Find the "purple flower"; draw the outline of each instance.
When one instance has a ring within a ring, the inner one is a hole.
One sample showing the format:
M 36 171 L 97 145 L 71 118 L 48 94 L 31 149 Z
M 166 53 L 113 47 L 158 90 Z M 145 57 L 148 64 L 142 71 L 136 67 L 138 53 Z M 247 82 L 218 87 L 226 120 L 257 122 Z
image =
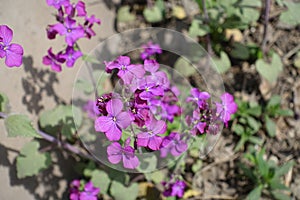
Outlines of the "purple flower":
M 189 97 L 187 98 L 187 102 L 193 102 L 197 103 L 197 104 L 201 109 L 205 108 L 206 104 L 206 100 L 210 98 L 210 95 L 206 92 L 200 92 L 199 89 L 195 88 L 192 88 L 191 91 L 191 93 L 193 97 Z
M 61 55 L 61 58 L 64 58 L 66 61 L 66 65 L 69 67 L 73 67 L 75 62 L 79 58 L 83 55 L 81 51 L 75 51 L 73 47 L 72 46 L 68 46 L 65 53 Z
M 48 51 L 48 55 L 44 56 L 43 59 L 43 64 L 48 65 L 50 65 L 52 69 L 53 70 L 59 72 L 62 70 L 61 66 L 62 65 L 60 64 L 65 62 L 65 59 L 63 58 L 61 58 L 61 53 L 59 53 L 56 55 L 52 52 L 52 48 L 49 48 Z
M 79 200 L 80 192 L 80 180 L 73 180 L 71 184 L 70 185 L 70 197 L 69 195 L 70 200 Z
M 128 112 L 121 112 L 123 108 L 123 104 L 121 100 L 119 99 L 112 99 L 107 103 L 106 107 L 107 113 L 108 111 L 108 116 L 102 116 L 96 119 L 95 122 L 95 130 L 99 132 L 103 132 L 105 133 L 107 138 L 111 141 L 116 141 L 120 140 L 122 133 L 122 129 L 126 129 L 130 124 L 132 122 L 132 118 Z
M 148 106 L 146 106 L 140 105 L 135 102 L 130 102 L 130 113 L 132 117 L 134 120 L 135 124 L 136 124 L 140 127 L 144 126 L 146 122 L 150 119 Z
M 149 72 L 154 73 L 159 69 L 159 63 L 156 62 L 158 61 L 151 59 L 147 59 L 145 60 L 144 61 L 144 66 L 145 70 Z
M 107 115 L 108 114 L 106 108 L 107 103 L 112 99 L 112 93 L 107 93 L 109 94 L 104 94 L 97 99 L 97 104 L 96 104 L 100 113 L 100 114 L 105 115 Z
M 147 147 L 151 149 L 152 150 L 159 150 L 162 142 L 162 137 L 157 136 L 157 134 L 161 134 L 165 132 L 166 130 L 166 124 L 164 121 L 160 120 L 157 121 L 154 117 L 153 117 L 149 125 L 147 125 L 147 130 L 144 132 L 139 133 L 137 136 L 137 144 L 138 146 Z
M 53 25 L 48 25 L 47 29 L 46 32 L 47 30 L 47 35 L 48 39 L 50 39 L 51 40 L 56 38 L 56 36 L 58 33 L 53 27 Z
M 185 150 L 186 151 L 188 146 L 187 146 L 186 142 L 181 139 L 180 134 L 176 132 L 171 132 L 169 136 L 166 136 L 163 140 L 161 145 L 162 147 L 160 151 L 161 153 L 161 157 L 166 157 L 169 152 L 174 156 L 178 156 L 182 154 Z
M 90 39 L 91 37 L 96 35 L 96 34 L 92 28 L 95 23 L 99 25 L 101 24 L 101 23 L 100 19 L 96 18 L 95 15 L 91 15 L 91 17 L 86 17 L 86 20 L 84 24 L 84 28 L 86 36 L 86 37 Z
M 117 164 L 122 160 L 124 168 L 130 169 L 134 169 L 139 165 L 139 161 L 137 157 L 134 153 L 134 149 L 130 146 L 129 147 L 130 139 L 131 138 L 128 138 L 125 143 L 124 148 L 118 143 L 117 142 L 113 142 L 112 144 L 107 147 L 108 160 L 113 164 Z
M 164 95 L 164 91 L 163 88 L 158 85 L 157 84 L 156 80 L 152 77 L 151 76 L 147 76 L 142 79 L 141 78 L 138 82 L 137 90 L 138 89 L 142 91 L 139 95 L 140 98 L 144 100 L 148 100 L 156 96 L 162 96 Z
M 222 103 L 216 103 L 217 110 L 217 114 L 225 124 L 227 127 L 228 122 L 230 119 L 231 115 L 235 113 L 237 110 L 237 105 L 234 101 L 234 100 L 233 96 L 228 93 L 224 93 L 221 97 Z
M 66 6 L 70 3 L 69 0 L 47 0 L 47 4 L 50 6 L 52 6 L 56 8 L 57 9 L 58 9 L 62 6 Z
M 191 120 L 187 120 L 190 121 L 187 123 L 194 127 L 191 130 L 192 135 L 203 134 L 205 131 L 206 126 L 207 128 L 207 123 L 205 121 L 201 121 L 201 119 L 200 115 L 199 110 L 194 110 L 193 112 L 193 116 Z
M 171 197 L 172 196 L 176 196 L 180 198 L 182 198 L 184 194 L 184 192 L 186 185 L 184 181 L 178 180 L 173 184 L 172 189 Z
M 168 182 L 162 182 L 162 183 L 165 188 L 164 193 L 163 191 L 163 195 L 167 197 L 172 196 L 176 196 L 180 198 L 182 198 L 184 194 L 184 192 L 186 185 L 184 181 L 178 180 L 175 182 L 166 183 Z
M 119 56 L 116 61 L 112 62 L 105 63 L 106 65 L 106 70 L 109 74 L 113 69 L 117 69 L 119 70 L 117 74 L 119 78 L 120 77 L 123 80 L 124 84 L 129 84 L 131 83 L 133 78 L 135 77 L 137 78 L 141 78 L 144 76 L 145 72 L 145 71 L 142 65 L 138 65 L 130 64 L 130 58 L 126 56 Z
M 149 41 L 146 45 L 142 45 L 143 51 L 140 55 L 141 59 L 145 60 L 145 59 L 149 58 L 153 55 L 157 54 L 161 54 L 162 53 L 162 49 L 160 48 L 159 44 L 153 44 L 152 41 Z
M 65 10 L 66 14 L 72 17 L 74 17 L 75 13 L 75 11 L 77 12 L 77 16 L 86 16 L 87 12 L 86 14 L 85 3 L 81 1 L 79 1 L 75 4 L 76 3 L 71 4 L 67 4 L 65 7 Z
M 97 106 L 95 101 L 91 100 L 88 100 L 86 104 L 84 105 L 83 109 L 88 115 L 88 117 L 94 119 L 100 115 L 100 113 Z
M 67 17 L 65 20 L 64 24 L 60 23 L 51 26 L 56 31 L 61 35 L 65 35 L 65 40 L 68 45 L 71 46 L 79 39 L 83 37 L 84 37 L 84 30 L 82 26 L 76 26 L 76 22 L 75 20 L 70 18 L 71 17 Z
M 5 64 L 9 67 L 15 67 L 13 66 L 19 67 L 22 63 L 23 49 L 21 45 L 13 43 L 11 43 L 11 41 L 13 37 L 13 32 L 8 26 L 4 25 L 0 25 L 0 58 L 2 58 L 6 57 L 5 62 Z
M 94 186 L 92 182 L 90 180 L 89 182 L 85 184 L 84 191 L 81 192 L 79 198 L 79 200 L 96 200 L 98 199 L 97 196 L 100 192 L 100 189 L 95 187 Z

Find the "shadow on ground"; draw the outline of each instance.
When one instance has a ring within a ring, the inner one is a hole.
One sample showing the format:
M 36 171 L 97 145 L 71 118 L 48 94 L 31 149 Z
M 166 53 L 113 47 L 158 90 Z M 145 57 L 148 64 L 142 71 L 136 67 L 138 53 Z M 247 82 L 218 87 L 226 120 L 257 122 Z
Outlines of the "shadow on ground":
M 76 173 L 74 170 L 74 165 L 77 163 L 74 159 L 67 156 L 66 152 L 60 151 L 59 150 L 53 151 L 52 156 L 57 160 L 50 168 L 45 170 L 41 172 L 36 176 L 20 179 L 19 180 L 17 176 L 16 165 L 16 160 L 11 164 L 8 158 L 8 152 L 17 152 L 16 150 L 8 148 L 0 144 L 0 155 L 1 157 L 0 162 L 0 166 L 4 166 L 5 168 L 9 168 L 10 185 L 13 187 L 16 186 L 23 186 L 27 191 L 33 195 L 35 200 L 64 199 L 68 199 L 68 183 L 76 177 Z M 62 188 L 63 184 L 65 186 Z

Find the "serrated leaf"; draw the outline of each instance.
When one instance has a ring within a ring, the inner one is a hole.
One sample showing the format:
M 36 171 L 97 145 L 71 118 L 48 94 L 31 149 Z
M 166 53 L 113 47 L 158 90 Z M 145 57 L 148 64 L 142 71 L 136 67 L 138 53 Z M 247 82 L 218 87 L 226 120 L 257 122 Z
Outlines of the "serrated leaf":
M 300 24 L 300 14 L 299 16 L 298 12 L 300 9 L 300 3 L 289 2 L 285 2 L 283 3 L 287 6 L 288 10 L 282 13 L 280 16 L 279 20 L 283 23 L 291 26 L 295 26 Z
M 177 70 L 179 74 L 180 74 L 185 77 L 191 76 L 192 75 L 196 73 L 196 70 L 194 66 L 190 64 L 187 60 L 182 57 L 178 58 L 174 65 L 175 70 Z
M 126 6 L 123 6 L 118 9 L 117 18 L 118 21 L 121 22 L 126 22 L 124 23 L 133 21 L 137 18 L 136 17 L 134 14 L 130 13 L 130 8 L 127 4 Z
M 267 132 L 270 137 L 274 137 L 276 134 L 276 126 L 275 122 L 268 117 L 269 116 L 265 116 L 265 124 Z
M 106 194 L 110 183 L 111 181 L 107 173 L 101 170 L 94 170 L 91 175 L 91 180 L 95 187 L 101 188 L 101 193 Z
M 51 162 L 50 154 L 48 152 L 44 153 L 40 153 L 39 150 L 39 144 L 37 141 L 33 141 L 28 143 L 21 149 L 20 154 L 17 158 L 16 160 L 17 164 L 16 163 L 17 170 L 17 174 L 18 178 L 22 178 L 35 175 L 39 173 L 41 170 L 45 169 L 50 166 Z
M 137 183 L 134 183 L 129 186 L 130 187 L 125 187 L 124 185 L 118 182 L 114 181 L 113 181 L 110 188 L 110 192 L 112 196 L 113 196 L 115 200 L 124 200 L 125 195 L 126 196 L 126 200 L 135 200 L 137 198 L 139 190 L 139 187 Z
M 6 112 L 7 110 L 8 102 L 8 98 L 4 93 L 0 93 L 0 112 Z
M 229 68 L 230 70 L 231 64 L 230 60 L 226 53 L 222 51 L 220 54 L 220 58 L 214 58 L 213 60 L 216 65 L 217 69 L 218 72 L 221 73 L 225 73 Z
M 278 75 L 280 74 L 283 69 L 283 65 L 280 58 L 277 54 L 274 53 L 272 57 L 272 61 L 271 64 L 267 63 L 264 60 L 260 59 L 255 62 L 256 68 L 260 75 L 262 76 L 270 82 L 273 83 L 277 80 Z
M 41 138 L 41 137 L 33 127 L 30 120 L 29 119 L 26 115 L 20 115 L 14 114 L 16 115 L 11 115 L 6 118 L 5 121 L 5 126 L 9 137 L 15 137 L 19 136 L 24 137 L 32 137 Z
M 263 188 L 261 185 L 257 187 L 248 194 L 247 199 L 248 200 L 256 200 L 260 199 L 261 195 L 261 193 Z
M 151 7 L 153 8 L 145 8 L 143 12 L 143 14 L 147 22 L 152 23 L 156 23 L 162 21 L 163 17 L 162 12 L 159 7 L 155 6 Z

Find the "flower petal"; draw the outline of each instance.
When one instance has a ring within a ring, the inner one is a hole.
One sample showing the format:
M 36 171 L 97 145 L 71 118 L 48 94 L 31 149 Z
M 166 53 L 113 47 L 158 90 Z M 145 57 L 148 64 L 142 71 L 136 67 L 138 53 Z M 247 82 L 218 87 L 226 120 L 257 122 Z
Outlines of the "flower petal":
M 108 139 L 108 140 L 112 141 L 116 141 L 120 140 L 122 135 L 122 131 L 118 128 L 116 124 L 113 124 L 108 131 L 105 132 L 106 136 Z
M 20 66 L 22 64 L 23 48 L 18 44 L 11 44 L 9 48 L 6 52 L 6 58 L 5 62 L 7 66 L 11 67 L 16 66 Z
M 123 155 L 123 164 L 124 168 L 130 169 L 134 169 L 137 168 L 138 164 L 139 166 L 139 161 L 137 157 L 138 156 L 130 157 L 129 157 L 125 155 Z
M 111 164 L 116 164 L 120 162 L 122 158 L 122 148 L 120 144 L 116 142 L 113 143 L 107 147 L 107 153 L 109 162 L 113 163 Z
M 13 32 L 8 26 L 4 25 L 0 25 L 0 36 L 2 39 L 2 43 L 3 41 L 4 45 L 9 45 L 11 41 L 13 36 Z
M 148 147 L 153 150 L 159 150 L 160 148 L 160 146 L 162 142 L 162 138 L 158 136 L 154 136 L 150 138 L 149 137 Z
M 116 117 L 117 119 L 117 123 L 119 127 L 120 125 L 120 128 L 125 129 L 129 126 L 132 121 L 132 119 L 129 113 L 127 112 L 122 112 Z
M 121 100 L 119 99 L 112 99 L 107 103 L 106 108 L 107 112 L 112 115 L 115 116 L 116 116 L 120 113 L 123 108 L 123 104 Z
M 113 120 L 110 118 L 106 116 L 102 116 L 98 118 L 95 121 L 95 122 L 94 126 L 96 131 L 99 132 L 107 132 L 114 124 Z

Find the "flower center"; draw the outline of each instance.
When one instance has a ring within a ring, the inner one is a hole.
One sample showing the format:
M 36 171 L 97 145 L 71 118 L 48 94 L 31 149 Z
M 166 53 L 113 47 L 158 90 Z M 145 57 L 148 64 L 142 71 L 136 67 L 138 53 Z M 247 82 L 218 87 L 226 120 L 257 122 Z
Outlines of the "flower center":
M 115 122 L 116 122 L 116 118 L 115 116 L 111 119 Z
M 149 87 L 146 87 L 145 90 L 147 92 L 149 92 Z
M 9 47 L 8 46 L 4 46 L 3 49 L 4 51 L 8 50 Z
M 124 65 L 122 65 L 121 68 L 121 70 L 126 70 L 126 66 Z
M 67 31 L 68 33 L 72 32 L 72 29 L 68 28 Z

